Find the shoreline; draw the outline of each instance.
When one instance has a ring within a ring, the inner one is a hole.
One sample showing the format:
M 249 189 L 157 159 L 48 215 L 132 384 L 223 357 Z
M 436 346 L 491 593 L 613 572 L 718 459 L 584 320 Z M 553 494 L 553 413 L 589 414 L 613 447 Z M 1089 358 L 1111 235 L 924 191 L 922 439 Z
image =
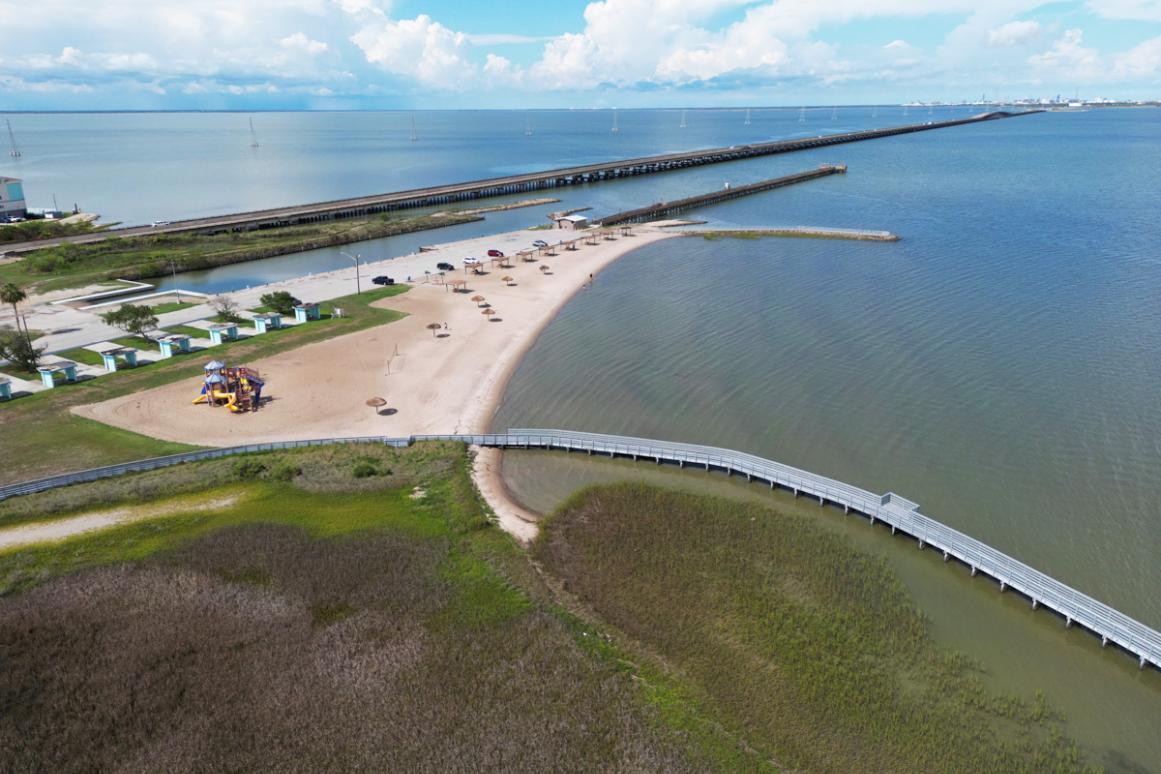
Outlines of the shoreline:
M 534 264 L 513 260 L 510 270 L 488 266 L 486 276 L 467 275 L 469 292 L 453 294 L 432 275 L 405 294 L 375 304 L 407 313 L 402 320 L 319 342 L 250 363 L 267 377 L 272 401 L 257 413 L 235 416 L 190 404 L 198 385 L 193 378 L 73 409 L 74 414 L 160 439 L 204 446 L 224 446 L 299 438 L 485 431 L 516 368 L 544 329 L 588 282 L 588 278 L 640 246 L 682 235 L 655 224 L 637 228 L 634 235 L 541 257 Z M 439 251 L 421 256 L 426 263 L 448 260 L 458 266 L 467 255 L 481 254 L 480 244 L 495 244 L 512 253 L 540 235 L 536 232 L 519 231 L 440 246 Z M 471 297 L 483 293 L 499 314 L 490 321 Z M 369 412 L 364 402 L 373 396 L 384 396 L 389 402 L 384 414 Z M 449 326 L 436 337 L 426 326 L 435 321 Z M 552 266 L 547 274 L 538 270 L 540 265 Z M 503 283 L 503 276 L 512 276 L 514 283 Z M 295 294 L 309 296 L 301 286 Z

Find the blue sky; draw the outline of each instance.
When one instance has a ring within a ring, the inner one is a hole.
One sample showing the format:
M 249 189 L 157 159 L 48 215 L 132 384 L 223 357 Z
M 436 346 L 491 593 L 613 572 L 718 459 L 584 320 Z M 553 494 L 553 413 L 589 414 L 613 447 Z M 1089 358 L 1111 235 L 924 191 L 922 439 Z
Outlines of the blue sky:
M 94 6 L 91 0 L 0 0 L 0 110 L 177 109 L 319 109 L 473 107 L 620 107 L 885 103 L 975 98 L 1071 95 L 1161 99 L 1161 0 L 1086 0 L 1048 3 L 1031 0 L 601 0 L 510 0 L 502 4 L 441 0 L 109 0 Z

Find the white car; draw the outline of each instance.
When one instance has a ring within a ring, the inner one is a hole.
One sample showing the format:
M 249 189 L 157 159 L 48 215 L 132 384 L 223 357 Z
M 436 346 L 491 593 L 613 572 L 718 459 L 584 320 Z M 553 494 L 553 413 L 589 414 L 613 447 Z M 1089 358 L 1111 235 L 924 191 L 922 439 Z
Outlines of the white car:
M 463 263 L 467 266 L 472 266 L 481 265 L 482 261 L 476 258 L 469 257 L 463 259 Z

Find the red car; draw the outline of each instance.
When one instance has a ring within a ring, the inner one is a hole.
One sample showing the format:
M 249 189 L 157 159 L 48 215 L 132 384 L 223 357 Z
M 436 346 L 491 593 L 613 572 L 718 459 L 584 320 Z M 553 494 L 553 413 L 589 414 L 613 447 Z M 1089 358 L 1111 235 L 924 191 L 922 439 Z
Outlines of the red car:
M 497 249 L 489 249 L 487 252 L 487 256 L 495 258 L 500 258 L 505 257 L 505 254 L 501 251 Z

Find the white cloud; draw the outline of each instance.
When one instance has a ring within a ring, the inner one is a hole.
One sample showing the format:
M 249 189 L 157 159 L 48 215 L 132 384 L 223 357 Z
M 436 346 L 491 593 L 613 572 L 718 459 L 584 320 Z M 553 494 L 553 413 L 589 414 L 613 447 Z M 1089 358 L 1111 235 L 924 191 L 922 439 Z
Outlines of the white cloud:
M 1098 15 L 1106 18 L 1120 20 L 1161 22 L 1161 0 L 1089 0 L 1086 4 L 1087 8 Z
M 1113 73 L 1115 77 L 1128 80 L 1155 77 L 1161 74 L 1161 36 L 1144 41 L 1132 49 L 1114 57 L 1113 68 Z
M 1049 50 L 1029 57 L 1029 62 L 1033 68 L 1053 76 L 1076 80 L 1090 80 L 1100 74 L 1101 64 L 1098 52 L 1094 49 L 1083 47 L 1083 32 L 1079 29 L 1068 29 L 1059 39 L 1054 42 Z
M 284 48 L 308 54 L 313 56 L 328 51 L 328 43 L 310 39 L 300 31 L 283 38 L 278 41 L 280 46 Z
M 453 31 L 426 15 L 422 14 L 413 19 L 396 21 L 385 17 L 371 18 L 364 21 L 364 25 L 350 40 L 363 51 L 368 61 L 393 74 L 412 76 L 425 85 L 446 89 L 467 87 L 475 74 L 476 68 L 466 57 L 467 39 L 463 33 Z
M 910 44 L 901 39 L 896 39 L 883 46 L 884 49 L 892 50 L 893 49 L 906 49 L 910 48 Z
M 1040 25 L 1037 21 L 1026 20 L 1022 21 L 1012 21 L 987 31 L 987 41 L 990 46 L 1001 47 L 1015 46 L 1030 42 L 1040 31 Z

